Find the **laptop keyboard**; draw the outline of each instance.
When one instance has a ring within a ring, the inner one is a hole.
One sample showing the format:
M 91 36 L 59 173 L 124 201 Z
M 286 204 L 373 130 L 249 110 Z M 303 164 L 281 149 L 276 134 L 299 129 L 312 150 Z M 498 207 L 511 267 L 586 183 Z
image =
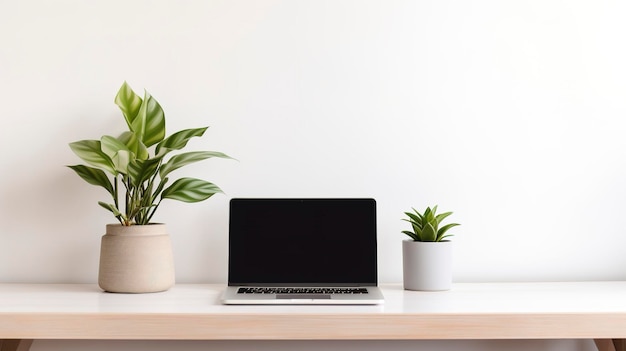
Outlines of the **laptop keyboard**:
M 237 293 L 242 294 L 368 294 L 368 290 L 365 288 L 291 288 L 279 287 L 281 288 L 273 287 L 251 287 L 249 288 L 239 288 Z

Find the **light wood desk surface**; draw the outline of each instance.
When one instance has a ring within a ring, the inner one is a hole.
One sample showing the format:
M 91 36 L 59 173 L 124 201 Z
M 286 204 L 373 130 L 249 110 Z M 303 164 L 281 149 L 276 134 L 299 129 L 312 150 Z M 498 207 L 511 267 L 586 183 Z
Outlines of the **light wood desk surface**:
M 386 304 L 377 306 L 225 306 L 218 302 L 225 285 L 179 284 L 167 292 L 151 294 L 114 294 L 102 292 L 96 285 L 68 284 L 0 284 L 0 351 L 27 350 L 34 339 L 190 340 L 331 340 L 506 339 L 595 339 L 600 350 L 623 350 L 626 337 L 626 282 L 563 282 L 559 283 L 455 283 L 450 291 L 436 292 L 404 291 L 401 285 L 382 285 Z

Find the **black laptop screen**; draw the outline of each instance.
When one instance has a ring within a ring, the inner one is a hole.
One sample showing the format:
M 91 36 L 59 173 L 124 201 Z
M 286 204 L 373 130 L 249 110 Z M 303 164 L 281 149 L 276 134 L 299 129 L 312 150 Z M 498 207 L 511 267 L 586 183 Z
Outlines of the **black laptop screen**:
M 229 285 L 309 285 L 313 286 L 330 285 L 375 285 L 377 281 L 376 238 L 376 202 L 372 199 L 232 199 L 230 203 L 229 244 Z

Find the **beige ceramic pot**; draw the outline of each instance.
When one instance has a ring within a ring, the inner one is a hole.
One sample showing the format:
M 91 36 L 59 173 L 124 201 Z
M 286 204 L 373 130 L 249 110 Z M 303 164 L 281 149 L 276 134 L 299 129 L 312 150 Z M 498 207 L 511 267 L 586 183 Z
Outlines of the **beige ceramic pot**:
M 108 224 L 106 228 L 106 234 L 102 236 L 98 284 L 102 289 L 109 292 L 126 293 L 145 293 L 165 291 L 172 287 L 175 281 L 175 275 L 171 242 L 165 224 L 158 224 L 123 226 L 119 224 Z

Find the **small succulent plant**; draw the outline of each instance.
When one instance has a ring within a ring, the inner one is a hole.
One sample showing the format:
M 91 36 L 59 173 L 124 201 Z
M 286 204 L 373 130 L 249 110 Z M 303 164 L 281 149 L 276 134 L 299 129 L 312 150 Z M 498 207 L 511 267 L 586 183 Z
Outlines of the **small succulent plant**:
M 452 235 L 450 234 L 446 234 L 449 229 L 460 224 L 456 223 L 452 223 L 442 226 L 440 226 L 443 220 L 452 214 L 452 212 L 448 212 L 437 214 L 437 205 L 432 208 L 428 207 L 422 214 L 413 208 L 413 212 L 404 212 L 410 218 L 404 220 L 411 224 L 413 231 L 401 231 L 415 241 L 432 242 L 439 242 Z

